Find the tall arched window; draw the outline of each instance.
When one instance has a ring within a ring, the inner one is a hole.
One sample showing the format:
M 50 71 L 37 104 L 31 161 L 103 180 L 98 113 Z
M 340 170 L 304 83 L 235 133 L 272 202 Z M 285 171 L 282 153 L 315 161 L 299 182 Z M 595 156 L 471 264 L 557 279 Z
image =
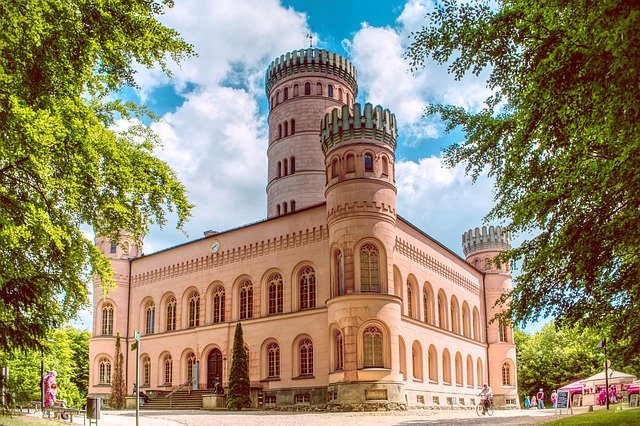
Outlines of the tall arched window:
M 400 335 L 398 339 L 399 353 L 399 372 L 402 374 L 403 380 L 407 380 L 407 376 L 406 355 L 406 346 L 404 341 L 402 337 Z
M 329 84 L 328 87 L 328 97 L 333 98 L 334 94 L 333 87 L 333 85 Z
M 511 377 L 510 368 L 509 364 L 505 362 L 502 366 L 502 385 L 505 386 L 511 386 Z
M 288 87 L 285 87 L 284 90 L 284 100 L 287 100 L 289 97 L 289 91 Z
M 506 325 L 503 319 L 498 321 L 499 335 L 499 341 L 502 342 L 508 342 L 507 329 Z
M 472 357 L 469 354 L 467 357 L 466 365 L 467 373 L 467 386 L 469 387 L 473 387 L 474 385 L 473 363 Z
M 343 337 L 340 331 L 336 330 L 334 333 L 335 355 L 335 370 L 341 370 L 344 368 L 343 363 Z
M 288 129 L 289 131 L 289 125 L 287 121 L 285 121 L 284 124 L 284 135 L 286 138 L 289 134 Z
M 169 354 L 164 357 L 164 384 L 167 385 L 171 385 L 172 383 L 172 379 L 173 375 L 172 374 L 173 368 L 172 370 L 173 365 L 172 358 Z
M 455 370 L 456 378 L 455 376 L 456 384 L 462 387 L 463 383 L 463 367 L 461 354 L 457 351 L 455 358 Z
M 442 329 L 447 330 L 447 307 L 446 296 L 441 291 L 438 295 L 438 322 L 439 320 L 438 326 Z
M 363 333 L 363 364 L 365 368 L 370 367 L 383 367 L 383 334 L 377 327 L 372 325 L 366 328 Z
M 155 306 L 154 302 L 150 300 L 146 304 L 145 308 L 146 318 L 146 326 L 145 328 L 146 334 L 154 334 L 155 312 Z
M 322 95 L 323 92 L 322 83 L 318 82 L 316 85 L 316 94 L 318 95 Z
M 335 280 L 337 287 L 337 295 L 341 295 L 345 294 L 344 275 L 344 264 L 342 251 L 337 250 L 335 253 Z
M 343 98 L 343 92 L 342 88 L 338 88 L 338 98 L 342 103 L 344 99 Z
M 190 353 L 187 358 L 187 362 L 186 381 L 191 381 L 193 378 L 193 374 L 194 370 L 193 368 L 196 363 L 196 359 L 195 354 L 191 353 Z
M 477 358 L 476 366 L 477 378 L 477 386 L 480 387 L 482 386 L 484 382 L 483 365 L 481 358 Z
M 304 94 L 307 95 L 311 95 L 311 84 L 308 82 L 306 82 L 305 85 Z
M 295 157 L 293 156 L 291 157 L 290 158 L 290 173 L 293 174 L 295 173 L 296 166 L 295 161 Z
M 349 173 L 355 172 L 355 158 L 353 154 L 347 154 L 346 159 L 346 172 Z
M 295 97 L 299 96 L 299 86 L 296 82 L 293 87 L 293 97 Z
M 240 314 L 240 319 L 245 319 L 252 318 L 253 298 L 253 292 L 252 285 L 251 281 L 247 280 L 242 283 L 239 288 Z
M 471 335 L 470 329 L 471 327 L 470 314 L 468 305 L 466 301 L 463 303 L 462 310 L 462 335 L 470 339 Z
M 280 161 L 278 161 L 277 164 L 277 177 L 280 178 L 282 177 L 282 166 Z
M 427 283 L 423 287 L 423 302 L 424 318 L 424 322 L 430 324 L 434 325 L 434 320 L 432 308 L 432 298 L 430 290 Z
M 282 208 L 283 214 L 287 214 L 288 212 L 288 206 L 287 202 L 283 202 L 282 204 Z
M 481 342 L 479 313 L 477 307 L 473 308 L 472 316 L 472 320 L 473 338 L 473 339 Z
M 113 335 L 113 331 L 114 313 L 113 305 L 108 302 L 103 304 L 102 309 L 102 324 L 101 335 Z
M 299 346 L 300 366 L 300 375 L 313 375 L 313 344 L 311 340 L 307 338 L 300 340 Z
M 333 178 L 338 177 L 339 173 L 339 163 L 337 158 L 335 158 L 332 160 L 331 167 L 331 177 Z
M 268 310 L 269 314 L 275 314 L 283 312 L 283 280 L 282 276 L 278 273 L 271 275 L 268 282 Z
M 166 327 L 166 331 L 176 331 L 176 314 L 177 302 L 175 297 L 171 297 L 167 303 L 167 314 Z
M 407 313 L 409 317 L 413 317 L 413 293 L 412 288 L 410 283 L 408 283 L 407 288 Z
M 282 128 L 282 124 L 278 124 L 278 139 L 281 139 L 283 136 Z
M 279 345 L 274 342 L 268 345 L 267 350 L 268 378 L 278 378 L 280 374 L 280 362 Z
M 110 252 L 111 254 L 115 254 L 117 251 L 117 244 L 115 241 L 110 243 Z
M 382 175 L 384 176 L 388 176 L 389 172 L 389 165 L 388 160 L 386 156 L 383 156 L 382 159 Z
M 293 212 L 296 210 L 295 200 L 291 200 L 290 203 L 290 211 Z
M 290 134 L 293 135 L 295 134 L 295 119 L 291 119 L 290 126 Z M 292 166 L 292 168 L 292 174 L 294 171 Z
M 284 176 L 287 176 L 288 174 L 288 159 L 285 158 L 283 161 L 283 172 Z
M 213 323 L 220 323 L 225 321 L 225 294 L 224 287 L 220 286 L 216 288 L 213 294 Z
M 451 313 L 451 330 L 453 333 L 460 334 L 460 324 L 459 305 L 456 297 L 452 295 L 450 307 Z
M 361 288 L 361 292 L 380 292 L 379 258 L 379 253 L 377 247 L 369 243 L 365 243 L 360 249 L 360 266 Z
M 443 352 L 442 356 L 443 376 L 443 382 L 446 384 L 450 384 L 452 383 L 451 378 L 451 362 L 449 353 L 447 349 L 446 348 Z
M 432 382 L 438 382 L 438 378 L 437 357 L 437 353 L 435 348 L 432 344 L 429 348 L 428 354 L 429 376 L 429 380 Z
M 281 213 L 281 207 L 278 203 L 278 205 L 276 205 L 276 214 L 278 217 Z
M 188 327 L 195 327 L 199 326 L 199 317 L 200 305 L 199 300 L 200 302 L 199 294 L 196 290 L 190 294 L 189 298 Z
M 142 385 L 146 386 L 150 386 L 151 372 L 151 363 L 150 359 L 147 355 L 143 360 L 142 365 L 143 363 L 142 380 Z
M 365 171 L 373 171 L 373 158 L 372 154 L 368 153 L 364 154 L 364 159 Z
M 316 307 L 316 283 L 315 270 L 310 267 L 305 267 L 300 271 L 299 278 L 300 305 L 300 309 L 308 309 Z
M 108 358 L 104 357 L 99 360 L 99 384 L 104 385 L 110 385 L 111 381 L 111 364 Z
M 422 349 L 419 343 L 416 340 L 413 344 L 412 349 L 413 376 L 413 377 L 420 380 L 424 379 L 423 378 L 423 360 Z

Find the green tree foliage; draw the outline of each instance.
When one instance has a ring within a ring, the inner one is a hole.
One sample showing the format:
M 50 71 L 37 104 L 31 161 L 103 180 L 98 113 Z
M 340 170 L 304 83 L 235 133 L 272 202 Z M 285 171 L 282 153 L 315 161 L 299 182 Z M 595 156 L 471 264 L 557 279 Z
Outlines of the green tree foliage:
M 526 396 L 533 396 L 542 387 L 548 395 L 554 390 L 571 382 L 586 378 L 604 369 L 604 361 L 602 352 L 595 347 L 601 338 L 597 332 L 579 327 L 565 327 L 558 330 L 552 322 L 544 326 L 540 331 L 530 335 L 516 329 L 515 336 L 518 373 L 518 384 L 521 400 Z
M 521 264 L 521 275 L 516 277 L 514 290 L 501 301 L 511 300 L 511 317 L 520 324 L 549 315 L 560 322 L 615 328 L 626 356 L 640 362 L 640 225 L 640 31 L 640 2 L 611 0 L 548 1 L 506 0 L 492 8 L 489 1 L 475 0 L 458 4 L 453 0 L 442 0 L 428 17 L 431 24 L 417 33 L 407 54 L 416 68 L 429 56 L 439 63 L 449 63 L 449 71 L 458 78 L 487 69 L 490 73 L 487 83 L 493 94 L 480 112 L 469 112 L 455 106 L 433 105 L 426 109 L 428 114 L 440 114 L 450 130 L 461 126 L 467 140 L 446 150 L 446 159 L 451 166 L 462 162 L 474 178 L 486 171 L 495 178 L 495 205 L 487 219 L 506 222 L 513 232 L 526 240 L 505 257 Z
M 120 334 L 117 332 L 115 343 L 115 353 L 114 360 L 116 360 L 113 373 L 112 372 L 111 387 L 111 393 L 109 399 L 109 407 L 115 409 L 121 409 L 125 407 L 126 397 L 126 385 L 124 375 L 124 356 L 122 352 Z
M 145 234 L 149 223 L 166 224 L 166 210 L 177 212 L 179 227 L 191 212 L 184 189 L 169 166 L 151 154 L 159 142 L 146 126 L 138 125 L 121 132 L 112 131 L 117 118 L 131 119 L 144 117 L 144 108 L 115 99 L 116 91 L 134 83 L 135 64 L 150 66 L 158 64 L 166 71 L 167 58 L 178 60 L 191 53 L 191 47 L 179 38 L 177 33 L 161 25 L 155 17 L 163 11 L 163 4 L 150 0 L 114 0 L 107 2 L 76 0 L 10 0 L 0 2 L 0 191 L 0 349 L 40 347 L 49 332 L 74 317 L 79 308 L 88 303 L 88 285 L 96 275 L 107 289 L 114 284 L 109 263 L 79 229 L 82 225 L 92 227 L 97 234 L 115 239 L 121 229 L 137 238 Z
M 9 376 L 8 387 L 11 392 L 15 393 L 17 401 L 22 402 L 40 400 L 40 376 L 41 360 L 44 360 L 45 375 L 49 370 L 54 370 L 58 373 L 56 380 L 58 386 L 57 399 L 66 399 L 68 406 L 81 407 L 85 403 L 88 389 L 88 347 L 90 332 L 78 330 L 72 327 L 65 328 L 53 331 L 45 341 L 42 351 L 38 350 L 16 350 L 0 351 L 0 366 L 9 366 Z
M 251 406 L 250 385 L 247 354 L 244 347 L 243 333 L 242 328 L 240 323 L 238 323 L 235 331 L 232 352 L 232 361 L 229 379 L 229 388 L 227 394 L 227 407 L 234 410 L 239 410 Z

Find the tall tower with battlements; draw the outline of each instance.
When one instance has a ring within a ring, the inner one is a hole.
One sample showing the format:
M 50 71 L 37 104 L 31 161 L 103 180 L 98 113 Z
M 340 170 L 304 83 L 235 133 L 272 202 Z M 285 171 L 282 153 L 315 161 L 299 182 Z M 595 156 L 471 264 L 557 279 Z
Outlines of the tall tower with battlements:
M 266 72 L 266 93 L 270 104 L 269 128 L 267 203 L 267 216 L 270 218 L 324 202 L 325 180 L 324 159 L 318 139 L 320 121 L 327 112 L 337 107 L 353 105 L 357 93 L 356 70 L 350 62 L 338 54 L 324 50 L 310 48 L 290 52 L 282 55 L 271 63 Z
M 516 351 L 512 327 L 501 321 L 490 321 L 499 313 L 504 311 L 504 307 L 496 306 L 496 302 L 500 296 L 511 290 L 511 272 L 508 264 L 501 264 L 495 257 L 511 248 L 511 234 L 500 226 L 481 227 L 465 232 L 462 236 L 462 245 L 466 260 L 477 268 L 484 271 L 484 293 L 487 323 L 486 331 L 487 353 L 487 366 L 488 384 L 492 387 L 496 404 L 500 406 L 505 405 L 505 400 L 517 398 Z
M 387 109 L 367 103 L 363 108 L 358 104 L 335 109 L 326 115 L 321 124 L 321 142 L 325 160 L 327 225 L 329 233 L 329 250 L 331 270 L 331 298 L 327 301 L 329 326 L 332 331 L 334 372 L 330 377 L 329 393 L 336 395 L 334 403 L 352 404 L 379 397 L 391 403 L 405 404 L 404 387 L 397 350 L 397 345 L 401 324 L 401 299 L 393 295 L 393 256 L 396 234 L 396 189 L 394 183 L 394 157 L 397 129 L 395 116 Z M 341 349 L 340 360 L 336 353 L 336 341 Z M 375 341 L 386 342 L 377 347 Z

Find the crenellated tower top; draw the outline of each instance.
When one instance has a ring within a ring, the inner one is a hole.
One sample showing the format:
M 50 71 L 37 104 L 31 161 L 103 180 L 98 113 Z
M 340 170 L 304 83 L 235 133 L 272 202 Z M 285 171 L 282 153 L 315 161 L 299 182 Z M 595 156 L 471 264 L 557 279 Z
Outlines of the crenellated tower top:
M 474 230 L 470 230 L 462 234 L 462 244 L 464 253 L 467 257 L 473 253 L 483 251 L 506 251 L 511 249 L 511 235 L 509 231 L 499 226 L 483 226 L 481 229 L 476 227 Z
M 337 53 L 319 49 L 309 48 L 294 51 L 283 54 L 271 63 L 266 72 L 265 83 L 267 96 L 270 96 L 271 89 L 282 79 L 289 76 L 300 73 L 307 73 L 318 72 L 328 74 L 332 74 L 344 80 L 350 87 L 353 92 L 355 98 L 357 95 L 357 79 L 356 70 L 352 63 Z
M 341 108 L 337 108 L 326 114 L 321 123 L 321 139 L 322 149 L 325 154 L 336 145 L 348 140 L 357 139 L 367 139 L 381 142 L 389 146 L 395 152 L 397 133 L 397 122 L 394 114 L 380 106 L 373 107 L 371 103 L 366 103 L 362 112 L 360 104 L 354 104 L 352 112 L 347 104 Z

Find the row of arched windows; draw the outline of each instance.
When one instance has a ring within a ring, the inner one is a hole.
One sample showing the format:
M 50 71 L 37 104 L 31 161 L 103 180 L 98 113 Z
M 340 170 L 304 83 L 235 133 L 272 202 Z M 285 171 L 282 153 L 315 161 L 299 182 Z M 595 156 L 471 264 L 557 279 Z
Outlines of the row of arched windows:
M 313 94 L 322 96 L 323 94 L 330 98 L 336 99 L 348 105 L 351 105 L 351 97 L 349 91 L 339 86 L 335 86 L 331 83 L 326 85 L 326 93 L 322 82 L 317 82 L 315 85 L 315 90 L 313 90 L 313 84 L 308 81 L 303 84 L 304 95 L 308 96 Z M 300 96 L 300 90 L 301 88 L 299 83 L 294 83 L 293 85 L 285 87 L 281 90 L 276 91 L 270 99 L 270 109 L 273 109 L 277 105 L 291 98 Z
M 291 200 L 288 204 L 286 201 L 281 204 L 277 204 L 276 207 L 276 215 L 279 216 L 283 214 L 285 214 L 295 212 L 296 208 L 296 205 L 295 200 Z
M 315 269 L 309 266 L 304 266 L 297 272 L 297 294 L 298 310 L 311 309 L 316 307 L 316 278 Z M 284 280 L 281 274 L 276 272 L 269 275 L 266 282 L 267 302 L 267 315 L 283 313 L 284 299 Z M 237 310 L 237 319 L 247 319 L 252 318 L 258 314 L 254 309 L 254 286 L 251 280 L 247 279 L 241 281 L 237 287 L 237 297 L 234 303 Z M 224 285 L 218 284 L 212 290 L 210 299 L 211 323 L 219 323 L 231 320 L 225 313 L 225 301 L 226 291 Z M 186 328 L 192 328 L 204 325 L 201 320 L 201 297 L 199 291 L 191 289 L 186 298 Z M 163 296 L 164 304 L 164 322 L 161 326 L 162 331 L 176 331 L 177 327 L 178 299 L 172 294 Z M 144 301 L 144 323 L 142 328 L 148 335 L 156 332 L 156 303 L 150 298 Z M 113 335 L 114 307 L 112 301 L 105 301 L 101 306 L 102 322 L 100 329 L 102 335 Z
M 422 311 L 420 310 L 417 285 L 413 280 L 408 279 L 406 289 L 406 312 L 408 316 L 438 327 L 466 337 L 481 341 L 480 326 L 480 316 L 478 308 L 475 305 L 471 310 L 467 301 L 463 301 L 461 308 L 456 296 L 451 297 L 450 303 L 447 302 L 447 297 L 444 290 L 440 289 L 437 294 L 436 305 L 434 307 L 434 294 L 430 283 L 425 282 L 422 291 Z
M 380 252 L 377 245 L 371 242 L 366 242 L 357 250 L 359 263 L 360 285 L 359 291 L 364 293 L 368 292 L 379 293 L 382 291 L 382 277 L 380 269 Z M 344 256 L 342 250 L 336 249 L 333 256 L 334 268 L 334 283 L 335 287 L 332 290 L 332 296 L 344 295 L 348 292 L 345 286 L 345 271 Z
M 282 178 L 280 177 L 286 176 L 290 174 L 295 174 L 296 168 L 295 156 L 292 156 L 277 162 L 277 178 Z
M 283 139 L 281 138 L 286 137 L 291 136 L 295 134 L 295 119 L 291 119 L 291 120 L 278 124 L 278 139 Z
M 374 172 L 374 154 L 371 152 L 365 152 L 362 156 L 362 166 L 358 167 L 356 161 L 356 154 L 352 152 L 347 152 L 343 157 L 337 156 L 332 157 L 330 165 L 330 169 L 327 175 L 333 179 L 338 177 L 347 175 L 351 173 L 359 174 L 365 172 Z M 389 158 L 383 154 L 379 156 L 380 166 L 379 173 L 380 177 L 389 177 Z

